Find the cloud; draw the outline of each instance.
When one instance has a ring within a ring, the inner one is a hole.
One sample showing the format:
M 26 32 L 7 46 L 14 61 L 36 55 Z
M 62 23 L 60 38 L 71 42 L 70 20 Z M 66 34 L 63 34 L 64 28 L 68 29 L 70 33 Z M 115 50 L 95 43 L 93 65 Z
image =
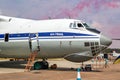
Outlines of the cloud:
M 102 28 L 104 26 L 98 22 L 94 21 L 93 21 L 91 25 L 92 26 L 95 28 Z
M 108 2 L 105 6 L 112 8 L 119 8 L 120 6 L 120 2 L 118 1 L 114 2 L 113 0 L 112 2 Z
M 65 7 L 60 10 L 56 12 L 58 13 L 51 12 L 51 14 L 54 14 L 54 18 L 60 18 L 61 16 L 61 18 L 65 17 L 69 17 L 70 16 L 72 18 L 78 18 L 76 19 L 83 17 L 84 16 L 88 16 L 86 15 L 91 16 L 91 14 L 95 15 L 97 13 L 101 13 L 101 11 L 106 11 L 108 9 L 113 9 L 120 8 L 120 2 L 115 0 L 109 0 L 111 1 L 105 0 L 91 0 L 93 1 L 89 0 L 81 0 L 77 2 L 76 5 L 69 7 L 67 7 L 63 6 Z M 58 5 L 59 7 L 59 4 Z
M 42 19 L 50 17 L 55 18 L 64 18 L 69 17 L 78 19 L 82 17 L 83 18 L 87 17 L 87 15 L 90 16 L 93 14 L 95 14 L 97 12 L 98 14 L 101 10 L 102 9 L 115 8 L 119 8 L 120 6 L 118 5 L 120 5 L 119 1 L 115 0 L 69 0 L 71 1 L 65 0 L 51 0 L 50 2 L 47 0 L 30 0 L 28 1 L 24 0 L 16 1 L 18 0 L 13 1 L 5 0 L 4 1 L 0 1 L 0 7 L 4 7 L 4 9 L 3 9 L 6 14 L 11 15 L 22 17 L 29 18 L 38 19 Z M 83 17 L 84 15 L 85 13 L 85 17 Z M 5 4 L 7 5 L 2 5 Z
M 112 27 L 111 29 L 107 29 L 110 31 L 108 31 L 109 35 L 113 38 L 120 38 L 120 34 L 119 36 L 120 30 L 120 26 L 116 27 Z

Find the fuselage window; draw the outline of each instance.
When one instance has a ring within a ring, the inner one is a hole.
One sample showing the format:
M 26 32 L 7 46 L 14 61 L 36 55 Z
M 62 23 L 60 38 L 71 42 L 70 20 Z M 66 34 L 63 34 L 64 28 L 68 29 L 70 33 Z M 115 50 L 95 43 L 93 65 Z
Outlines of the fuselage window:
M 9 40 L 9 33 L 6 33 L 4 39 L 5 42 L 8 42 Z

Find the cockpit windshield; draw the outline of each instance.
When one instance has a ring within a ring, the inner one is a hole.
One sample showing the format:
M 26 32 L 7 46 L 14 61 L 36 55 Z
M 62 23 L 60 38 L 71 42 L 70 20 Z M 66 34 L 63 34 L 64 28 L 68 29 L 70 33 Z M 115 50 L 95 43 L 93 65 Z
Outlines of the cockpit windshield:
M 84 28 L 83 24 L 79 22 L 73 22 L 75 23 L 70 23 L 70 28 L 75 29 Z
M 75 21 L 74 23 L 70 23 L 69 27 L 72 29 L 76 29 L 83 30 L 85 29 L 90 31 L 93 32 L 98 33 L 99 35 L 100 31 L 96 30 L 97 29 L 92 28 L 87 24 L 84 22 Z
M 86 28 L 90 28 L 90 26 L 88 24 L 84 23 L 83 24 Z
M 79 28 L 84 26 L 80 23 L 77 23 L 77 27 Z

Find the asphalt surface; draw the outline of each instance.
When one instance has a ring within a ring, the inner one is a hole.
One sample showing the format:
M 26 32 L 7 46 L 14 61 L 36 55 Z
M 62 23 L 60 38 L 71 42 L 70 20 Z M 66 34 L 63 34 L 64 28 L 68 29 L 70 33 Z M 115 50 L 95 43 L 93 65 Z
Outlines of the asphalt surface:
M 59 59 L 61 60 L 48 60 L 48 61 L 50 64 L 51 65 L 56 63 L 58 67 L 57 69 L 51 70 L 53 69 L 45 70 L 36 70 L 38 71 L 33 70 L 30 72 L 24 72 L 24 68 L 25 68 L 26 61 L 13 61 L 11 62 L 7 60 L 4 60 L 0 61 L 0 80 L 76 80 L 77 76 L 77 72 L 76 69 L 82 65 L 79 63 L 75 63 L 67 61 L 63 59 Z M 120 80 L 119 75 L 120 77 L 120 64 L 113 65 L 112 63 L 109 63 L 106 69 L 104 66 L 104 61 L 100 62 L 94 62 L 94 63 L 90 61 L 88 62 L 83 63 L 86 64 L 93 64 L 94 68 L 93 71 L 89 72 L 90 71 L 81 71 L 80 73 L 82 80 Z

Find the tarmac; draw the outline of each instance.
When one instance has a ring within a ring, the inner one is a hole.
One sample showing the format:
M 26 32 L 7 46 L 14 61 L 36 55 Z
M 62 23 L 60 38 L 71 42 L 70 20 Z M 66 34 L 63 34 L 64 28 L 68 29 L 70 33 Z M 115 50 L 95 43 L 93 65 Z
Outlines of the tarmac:
M 0 63 L 0 80 L 76 80 L 77 78 L 77 70 L 75 70 L 81 66 L 81 64 L 79 63 L 75 63 L 67 61 L 63 59 L 55 59 L 53 60 L 48 60 L 48 61 L 50 65 L 55 64 L 57 64 L 58 68 L 56 69 L 40 70 L 33 70 L 30 72 L 24 72 L 24 68 L 25 68 L 26 61 L 15 61 L 1 60 Z M 119 75 L 120 77 L 120 64 L 117 64 L 113 65 L 110 61 L 106 69 L 104 66 L 104 61 L 100 62 L 94 62 L 94 63 L 90 61 L 83 63 L 86 64 L 92 64 L 94 67 L 95 68 L 91 71 L 82 71 L 80 72 L 81 78 L 83 80 L 120 80 Z

